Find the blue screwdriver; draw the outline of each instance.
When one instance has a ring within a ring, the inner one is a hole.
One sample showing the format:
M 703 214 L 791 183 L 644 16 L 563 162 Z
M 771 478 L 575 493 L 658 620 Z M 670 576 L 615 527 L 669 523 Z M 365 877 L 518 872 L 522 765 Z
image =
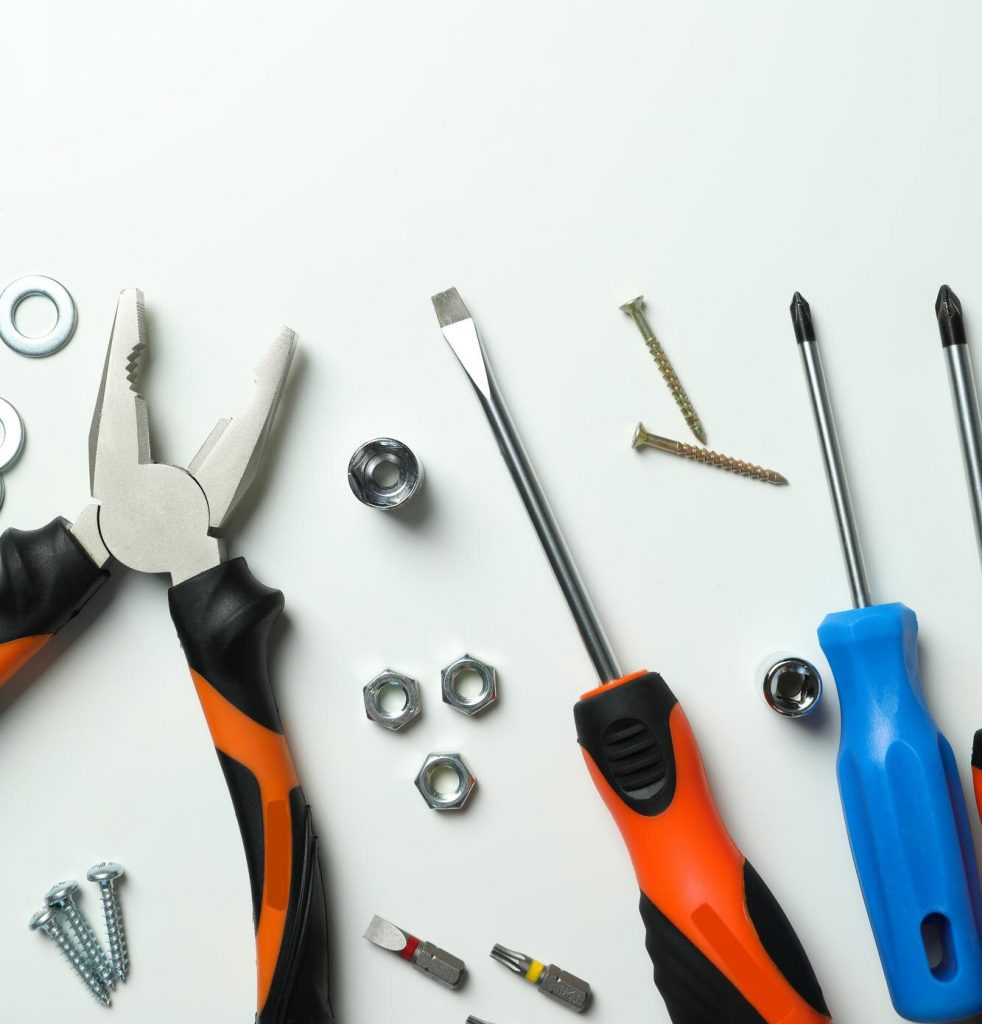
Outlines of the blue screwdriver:
M 796 291 L 790 308 L 812 405 L 851 590 L 853 609 L 826 615 L 817 636 L 835 677 L 841 708 L 841 732 L 837 766 L 840 794 L 855 866 L 892 1001 L 897 1013 L 910 1020 L 925 1022 L 955 1021 L 982 1012 L 982 900 L 964 796 L 951 746 L 934 723 L 923 694 L 917 659 L 917 618 L 903 603 L 873 604 L 809 305 Z

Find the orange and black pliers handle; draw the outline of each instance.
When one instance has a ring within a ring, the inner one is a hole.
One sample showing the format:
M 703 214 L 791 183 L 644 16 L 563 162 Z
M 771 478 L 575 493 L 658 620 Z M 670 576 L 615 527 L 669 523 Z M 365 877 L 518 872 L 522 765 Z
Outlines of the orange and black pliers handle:
M 657 673 L 640 672 L 587 693 L 574 708 L 578 736 L 591 776 L 627 842 L 641 891 L 641 913 L 647 932 L 647 948 L 655 968 L 655 980 L 674 1024 L 826 1024 L 830 1018 L 819 984 L 797 937 L 773 895 L 730 838 L 713 801 L 693 733 L 673 693 Z
M 328 957 L 325 898 L 310 810 L 303 795 L 283 731 L 268 675 L 267 650 L 270 632 L 284 605 L 283 593 L 258 583 L 241 557 L 213 567 L 169 590 L 170 608 L 231 795 L 244 844 L 252 888 L 257 945 L 258 997 L 257 1024 L 329 1024 L 333 1019 L 328 996 Z
M 52 638 L 83 607 L 109 576 L 109 572 L 98 567 L 72 535 L 67 521 L 59 517 L 38 530 L 28 531 L 9 529 L 0 534 L 0 688 Z

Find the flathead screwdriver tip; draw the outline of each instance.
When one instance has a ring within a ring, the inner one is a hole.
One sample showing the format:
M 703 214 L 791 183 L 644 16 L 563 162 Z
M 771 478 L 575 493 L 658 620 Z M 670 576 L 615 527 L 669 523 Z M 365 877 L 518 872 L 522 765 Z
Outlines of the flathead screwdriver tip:
M 797 342 L 801 343 L 805 341 L 815 341 L 815 334 L 811 316 L 810 306 L 801 293 L 796 291 L 793 297 L 790 310 Z
M 939 291 L 935 307 L 943 348 L 956 344 L 966 345 L 966 337 L 960 301 L 957 296 L 945 283 Z

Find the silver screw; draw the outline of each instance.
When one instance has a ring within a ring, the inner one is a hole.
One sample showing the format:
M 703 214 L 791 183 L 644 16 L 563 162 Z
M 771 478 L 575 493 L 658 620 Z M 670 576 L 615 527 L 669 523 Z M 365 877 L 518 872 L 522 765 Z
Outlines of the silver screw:
M 122 866 L 113 862 L 103 862 L 92 867 L 87 873 L 88 880 L 95 883 L 99 886 L 112 965 L 117 979 L 125 983 L 129 972 L 129 958 L 122 909 L 115 883 L 125 874 Z
M 55 942 L 65 958 L 93 997 L 104 1006 L 111 1007 L 111 998 L 85 960 L 74 947 L 66 932 L 58 925 L 56 918 L 57 912 L 54 908 L 46 906 L 32 917 L 29 923 L 31 930 L 40 932 Z
M 46 895 L 46 902 L 49 907 L 64 914 L 70 929 L 88 960 L 91 967 L 98 976 L 104 988 L 114 989 L 116 984 L 115 974 L 111 964 L 106 957 L 91 925 L 76 903 L 80 887 L 76 881 L 70 880 L 53 885 Z

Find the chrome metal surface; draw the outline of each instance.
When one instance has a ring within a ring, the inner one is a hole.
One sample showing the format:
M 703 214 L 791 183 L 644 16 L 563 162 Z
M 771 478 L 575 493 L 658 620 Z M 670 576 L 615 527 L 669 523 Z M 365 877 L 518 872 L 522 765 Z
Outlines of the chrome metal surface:
M 124 874 L 122 866 L 114 862 L 103 862 L 92 867 L 87 873 L 88 880 L 98 885 L 100 892 L 111 961 L 117 980 L 125 982 L 128 976 L 130 963 L 124 920 L 117 884 Z
M 90 434 L 90 472 L 93 498 L 99 503 L 99 528 L 104 545 L 122 564 L 142 572 L 169 573 L 175 585 L 223 561 L 224 545 L 212 531 L 223 527 L 254 475 L 293 354 L 294 333 L 285 327 L 256 371 L 256 395 L 239 418 L 221 421 L 192 462 L 195 472 L 153 461 L 147 404 L 138 389 L 141 364 L 148 345 L 143 294 L 131 288 L 120 295 Z
M 371 921 L 363 937 L 377 946 L 392 952 L 403 954 L 412 940 L 418 944 L 408 960 L 412 965 L 435 980 L 452 989 L 457 989 L 462 985 L 466 977 L 466 967 L 463 961 L 432 943 L 418 939 L 402 929 L 376 915 Z
M 415 778 L 415 784 L 430 808 L 439 811 L 456 811 L 462 809 L 468 801 L 478 781 L 460 753 L 430 753 Z M 438 788 L 437 779 L 443 770 L 451 772 L 456 776 L 456 787 L 448 792 Z
M 363 695 L 367 717 L 383 728 L 394 731 L 402 729 L 421 715 L 421 696 L 418 682 L 414 679 L 391 669 L 386 669 L 373 678 L 363 689 Z M 384 704 L 384 695 L 389 688 L 400 690 L 406 701 L 398 710 L 389 710 Z
M 826 380 L 817 342 L 806 340 L 798 342 L 825 465 L 827 481 L 836 519 L 854 607 L 860 608 L 872 605 L 872 600 L 832 410 Z
M 768 656 L 762 664 L 758 674 L 759 685 L 765 701 L 773 710 L 785 717 L 794 718 L 804 717 L 816 710 L 820 702 L 823 690 L 821 675 L 813 664 L 798 656 L 782 652 Z
M 622 674 L 615 655 L 585 589 L 572 557 L 527 456 L 493 377 L 487 357 L 475 324 L 456 290 L 452 288 L 433 297 L 433 303 L 443 335 L 453 350 L 471 381 L 491 426 L 499 447 L 549 561 L 600 680 L 604 683 L 620 678 Z
M 955 410 L 977 542 L 982 555 L 982 425 L 980 421 L 979 403 L 970 351 L 967 344 L 951 344 L 943 348 Z
M 99 568 L 103 568 L 112 557 L 103 540 L 99 528 L 99 506 L 95 504 L 88 504 L 82 511 L 71 526 L 71 533 L 93 561 Z
M 91 968 L 98 976 L 104 988 L 115 989 L 116 979 L 111 963 L 107 958 L 89 921 L 79 907 L 77 902 L 80 886 L 74 879 L 58 883 L 50 888 L 45 897 L 47 905 L 63 913 L 70 929 L 88 961 Z
M 17 409 L 7 400 L 0 398 L 0 425 L 3 435 L 0 441 L 0 472 L 5 471 L 16 461 L 22 452 L 25 439 L 25 431 L 22 419 Z
M 39 275 L 32 275 L 20 279 L 7 286 L 0 295 L 0 337 L 9 347 L 23 355 L 34 358 L 46 357 L 59 350 L 71 339 L 77 325 L 77 313 L 74 301 L 65 287 L 51 278 Z M 17 307 L 26 299 L 35 296 L 41 296 L 50 300 L 55 307 L 57 320 L 53 328 L 43 337 L 31 337 L 24 335 L 16 326 L 15 319 Z
M 72 969 L 85 986 L 91 996 L 104 1006 L 109 1007 L 111 1003 L 110 996 L 91 967 L 75 947 L 67 933 L 60 925 L 57 919 L 57 911 L 48 905 L 30 918 L 29 926 L 32 931 L 37 931 L 53 941 Z
M 393 438 L 382 437 L 371 440 L 360 446 L 351 457 L 348 468 L 348 482 L 353 493 L 364 505 L 381 510 L 392 510 L 406 504 L 416 496 L 423 482 L 423 468 L 416 455 L 407 445 Z M 391 466 L 397 474 L 392 483 L 387 484 L 380 481 L 379 472 Z
M 497 701 L 497 685 L 496 670 L 492 666 L 473 656 L 466 654 L 442 670 L 441 675 L 443 701 L 450 706 L 468 716 L 477 715 L 491 706 Z M 458 687 L 462 676 L 472 672 L 481 679 L 481 690 L 473 697 L 463 694 Z
M 553 964 L 544 965 L 527 955 L 500 945 L 496 943 L 490 954 L 492 958 L 537 987 L 543 994 L 577 1012 L 582 1012 L 588 1007 L 592 996 L 590 985 L 586 982 Z

